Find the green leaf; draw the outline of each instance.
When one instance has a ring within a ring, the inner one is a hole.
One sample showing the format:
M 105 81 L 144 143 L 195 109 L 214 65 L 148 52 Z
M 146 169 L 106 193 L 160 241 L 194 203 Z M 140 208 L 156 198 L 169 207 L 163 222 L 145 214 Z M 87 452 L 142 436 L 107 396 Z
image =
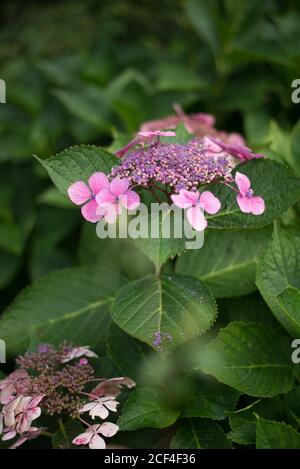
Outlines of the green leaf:
M 256 436 L 257 420 L 256 416 L 258 415 L 264 418 L 269 419 L 280 420 L 286 417 L 283 403 L 281 396 L 277 396 L 271 399 L 265 399 L 254 402 L 246 407 L 233 412 L 229 412 L 228 415 L 230 426 L 232 430 L 228 435 L 231 440 L 239 444 L 246 445 L 255 444 Z
M 216 20 L 217 16 L 216 4 L 215 1 L 205 2 L 200 2 L 196 0 L 189 0 L 187 3 L 187 11 L 188 17 L 197 32 L 207 43 L 215 54 L 218 54 L 220 47 L 220 42 L 218 25 Z
M 196 383 L 190 383 L 189 394 L 183 406 L 183 417 L 197 417 L 210 418 L 216 420 L 221 420 L 227 418 L 227 412 L 235 409 L 240 393 L 237 391 L 225 385 L 220 384 L 216 380 L 210 379 L 207 378 Z
M 134 243 L 139 249 L 143 253 L 152 261 L 156 268 L 156 271 L 159 271 L 161 266 L 170 258 L 173 258 L 177 255 L 185 250 L 186 246 L 185 244 L 186 240 L 184 237 L 176 238 L 173 231 L 175 218 L 178 216 L 173 214 L 168 210 L 163 213 L 153 213 L 149 215 L 141 217 L 141 224 L 143 227 L 145 222 L 148 223 L 148 230 L 149 236 L 146 238 L 137 238 L 133 240 Z M 151 237 L 151 229 L 152 223 L 154 227 L 158 227 L 158 238 Z M 163 237 L 164 230 L 168 230 L 169 236 L 167 237 Z
M 294 337 L 299 337 L 300 331 L 299 297 L 300 281 L 300 264 L 298 260 L 300 256 L 300 238 L 293 236 L 275 226 L 275 228 L 272 240 L 258 262 L 258 267 L 256 281 L 259 290 L 275 316 L 285 329 Z
M 144 344 L 134 339 L 123 331 L 113 323 L 110 328 L 108 336 L 108 340 L 107 347 L 109 355 L 118 368 L 121 374 L 129 377 L 138 382 L 142 375 L 145 371 L 145 367 L 149 367 L 151 349 L 150 349 Z M 153 374 L 156 372 L 153 369 Z
M 256 449 L 300 449 L 300 434 L 294 430 L 291 426 L 286 424 L 268 420 L 262 418 L 258 418 L 257 424 L 256 443 Z
M 295 169 L 296 169 L 298 174 L 300 173 L 300 118 L 293 128 L 291 133 L 290 142 L 290 151 L 292 164 Z
M 153 342 L 155 338 L 155 333 L 159 332 L 172 335 L 172 340 L 164 339 L 161 345 L 163 349 L 171 350 L 190 339 L 200 335 L 212 326 L 217 314 L 215 302 L 209 290 L 197 279 L 176 274 L 178 275 L 151 275 L 133 282 L 118 291 L 112 310 L 112 316 L 115 322 L 126 332 L 153 347 Z
M 181 91 L 185 92 L 203 89 L 207 84 L 200 75 L 196 73 L 192 70 L 188 68 L 185 65 L 178 63 L 175 64 L 169 63 L 160 66 L 158 72 L 157 89 L 160 91 Z
M 176 271 L 180 273 L 197 277 L 210 287 L 213 293 L 217 297 L 228 297 L 245 295 L 255 290 L 256 261 L 258 256 L 269 240 L 272 228 L 268 227 L 260 230 L 231 232 L 223 231 L 222 232 L 210 231 L 205 235 L 204 244 L 203 248 L 199 250 L 189 250 L 178 258 L 176 265 Z
M 294 175 L 293 171 L 281 164 L 277 162 L 265 159 L 252 160 L 238 166 L 236 170 L 248 176 L 255 194 L 264 198 L 266 206 L 266 210 L 263 214 L 258 216 L 242 213 L 239 208 L 236 201 L 236 194 L 230 189 L 220 184 L 211 190 L 219 197 L 222 203 L 222 210 L 216 214 L 207 216 L 210 227 L 216 229 L 248 229 L 259 228 L 270 223 L 276 219 L 295 203 L 296 203 L 300 196 L 300 179 Z
M 199 369 L 214 376 L 217 380 L 251 396 L 266 397 L 271 397 L 290 390 L 294 382 L 289 353 L 281 345 L 282 338 L 271 329 L 258 323 L 231 322 L 227 327 L 220 330 L 218 336 L 207 345 L 200 358 Z
M 170 426 L 177 420 L 180 414 L 180 410 L 173 408 L 168 398 L 159 389 L 151 387 L 139 387 L 134 391 L 133 391 L 130 397 L 125 403 L 122 414 L 117 421 L 121 431 L 134 430 L 145 427 L 164 428 Z
M 298 424 L 300 424 L 300 385 L 299 385 L 295 387 L 285 396 L 285 400 L 289 412 Z
M 78 344 L 87 343 L 92 346 L 97 344 L 109 326 L 109 309 L 116 290 L 121 284 L 122 280 L 120 274 L 102 268 L 98 266 L 88 266 L 90 267 L 70 268 L 48 274 L 23 291 L 3 314 L 0 320 L 0 337 L 7 342 L 7 351 L 9 355 L 15 355 L 24 351 L 29 344 L 31 331 L 35 331 L 41 340 L 49 339 L 55 343 L 66 340 L 73 341 Z
M 93 173 L 98 171 L 108 173 L 114 165 L 118 164 L 119 160 L 113 155 L 100 148 L 93 145 L 82 145 L 80 146 L 73 146 L 47 159 L 42 159 L 36 156 L 36 158 L 47 171 L 50 177 L 54 183 L 62 193 L 66 194 L 69 186 L 74 182 L 78 180 L 82 180 L 86 182 Z
M 231 448 L 231 443 L 227 438 L 221 426 L 214 422 L 208 420 L 195 418 L 183 421 L 181 425 L 172 439 L 170 447 L 173 449 L 216 449 Z

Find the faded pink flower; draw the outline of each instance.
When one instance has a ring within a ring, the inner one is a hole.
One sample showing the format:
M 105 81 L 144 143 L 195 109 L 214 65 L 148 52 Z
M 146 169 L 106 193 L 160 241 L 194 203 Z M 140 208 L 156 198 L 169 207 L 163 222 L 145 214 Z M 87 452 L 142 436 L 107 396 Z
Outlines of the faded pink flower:
M 140 203 L 140 198 L 138 194 L 129 188 L 129 179 L 116 177 L 110 183 L 109 187 L 102 190 L 98 193 L 96 197 L 96 201 L 99 207 L 98 211 L 99 211 L 108 223 L 115 223 L 118 216 L 121 212 L 122 206 L 129 210 L 133 210 L 137 208 Z
M 15 449 L 17 448 L 27 441 L 30 440 L 37 438 L 46 428 L 47 427 L 39 427 L 41 428 L 34 427 L 30 427 L 28 431 L 23 433 L 21 437 L 14 444 L 9 447 L 9 449 Z M 6 438 L 6 440 L 13 438 L 16 436 L 16 432 L 9 432 L 10 434 L 10 438 Z M 4 437 L 1 439 L 4 440 Z
M 204 191 L 203 193 L 195 192 L 191 192 L 184 189 L 179 191 L 179 194 L 173 194 L 171 197 L 175 205 L 182 209 L 186 209 L 187 218 L 192 227 L 197 231 L 203 231 L 207 226 L 207 221 L 204 216 L 203 211 L 204 211 L 210 214 L 214 214 L 218 212 L 221 208 L 221 204 L 218 198 L 213 195 L 210 191 Z
M 28 431 L 31 426 L 32 421 L 38 418 L 41 414 L 41 409 L 38 404 L 40 403 L 44 396 L 38 396 L 33 398 L 28 396 L 26 397 L 22 397 L 15 411 L 16 416 L 15 421 L 15 428 L 18 433 L 21 434 Z
M 15 419 L 18 412 L 19 405 L 21 401 L 22 397 L 16 397 L 4 406 L 1 412 L 0 417 L 0 433 L 2 433 L 3 428 L 3 424 L 7 427 L 11 427 L 15 425 Z
M 97 204 L 95 199 L 97 195 L 100 191 L 109 187 L 109 181 L 107 177 L 104 173 L 100 172 L 96 172 L 89 178 L 88 185 L 83 181 L 77 181 L 72 184 L 68 189 L 68 194 L 71 201 L 77 205 L 83 205 L 81 209 L 82 214 L 85 219 L 90 222 L 95 223 L 101 219 L 103 215 L 101 214 L 97 214 Z
M 115 155 L 120 158 L 124 156 L 126 152 L 135 146 L 143 142 L 151 141 L 153 138 L 157 137 L 159 138 L 160 136 L 169 137 L 176 136 L 176 133 L 172 131 L 166 131 L 156 130 L 152 131 L 148 130 L 142 130 L 137 133 L 137 134 L 130 142 L 115 152 Z
M 73 359 L 85 356 L 87 357 L 96 358 L 99 356 L 96 353 L 91 350 L 89 346 L 77 346 L 79 347 L 74 347 L 69 351 L 65 357 L 61 362 L 62 363 L 66 363 L 72 360 Z
M 253 153 L 251 149 L 242 144 L 236 143 L 226 143 L 219 139 L 211 136 L 205 138 L 205 145 L 207 145 L 208 150 L 217 153 L 219 153 L 223 151 L 234 157 L 238 158 L 243 161 L 245 161 L 256 158 L 263 158 L 265 155 Z
M 85 404 L 80 410 L 81 414 L 88 411 L 93 420 L 97 416 L 104 420 L 108 417 L 109 411 L 116 412 L 119 402 L 115 400 L 115 396 L 108 396 L 104 397 L 98 397 L 91 402 Z
M 24 380 L 28 377 L 28 373 L 24 370 L 20 369 L 11 373 L 9 376 L 2 380 L 0 380 L 0 403 L 2 404 L 6 404 L 12 400 L 15 396 L 16 387 L 17 383 Z
M 251 183 L 248 177 L 241 173 L 236 172 L 235 181 L 238 187 L 239 191 L 237 198 L 237 202 L 242 212 L 247 213 L 251 213 L 254 215 L 261 215 L 265 210 L 265 203 L 263 198 L 259 196 L 254 196 L 253 190 L 251 188 Z
M 91 393 L 92 394 L 99 397 L 106 396 L 112 396 L 117 397 L 121 392 L 123 385 L 129 389 L 135 387 L 136 383 L 131 379 L 127 377 L 117 377 L 109 379 L 103 381 L 96 386 Z
M 117 425 L 109 422 L 105 422 L 100 425 L 93 425 L 88 427 L 85 432 L 79 435 L 73 439 L 72 443 L 76 445 L 89 445 L 89 449 L 105 449 L 106 445 L 105 441 L 100 435 L 100 434 L 106 437 L 111 437 L 115 435 L 119 429 Z

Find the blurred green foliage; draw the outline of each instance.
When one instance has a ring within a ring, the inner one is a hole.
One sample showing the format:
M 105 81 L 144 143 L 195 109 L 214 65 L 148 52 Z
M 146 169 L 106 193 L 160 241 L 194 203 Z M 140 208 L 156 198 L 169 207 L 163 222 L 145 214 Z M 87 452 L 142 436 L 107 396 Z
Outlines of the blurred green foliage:
M 46 174 L 31 155 L 46 157 L 70 145 L 78 143 L 94 143 L 109 146 L 114 134 L 121 142 L 135 132 L 143 121 L 172 113 L 172 103 L 179 101 L 188 113 L 197 110 L 216 114 L 218 128 L 243 132 L 251 145 L 272 157 L 287 162 L 299 171 L 299 123 L 290 134 L 299 114 L 299 106 L 291 102 L 291 81 L 300 76 L 300 7 L 298 1 L 252 0 L 163 0 L 159 2 L 143 0 L 35 2 L 4 2 L 1 14 L 0 49 L 1 62 L 0 76 L 7 84 L 7 104 L 0 104 L 0 269 L 1 309 L 6 306 L 19 290 L 34 279 L 57 268 L 86 263 L 93 253 L 94 247 L 86 241 L 89 226 L 82 228 L 79 214 L 50 184 Z M 138 263 L 131 267 L 126 260 L 126 274 L 137 277 Z M 293 212 L 286 216 L 286 224 L 293 224 Z

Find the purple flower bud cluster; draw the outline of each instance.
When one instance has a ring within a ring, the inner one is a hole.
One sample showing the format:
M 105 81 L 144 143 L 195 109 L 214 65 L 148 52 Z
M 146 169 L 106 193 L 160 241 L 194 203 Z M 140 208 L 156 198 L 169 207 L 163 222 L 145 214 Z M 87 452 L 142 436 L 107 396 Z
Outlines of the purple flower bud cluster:
M 210 152 L 202 142 L 198 140 L 192 140 L 185 144 L 156 142 L 152 144 L 139 147 L 127 153 L 119 165 L 112 169 L 111 176 L 114 177 L 128 178 L 131 183 L 146 187 L 155 182 L 168 185 L 176 191 L 183 189 L 190 190 L 197 190 L 198 186 L 202 184 L 206 184 L 222 180 L 223 181 L 232 182 L 231 172 L 233 165 L 231 157 L 224 152 L 219 154 Z
M 158 332 L 160 331 L 156 332 L 155 331 L 154 338 L 152 345 L 160 351 L 163 351 L 162 345 L 162 341 L 165 340 L 169 340 L 170 342 L 173 338 L 171 334 L 169 333 Z

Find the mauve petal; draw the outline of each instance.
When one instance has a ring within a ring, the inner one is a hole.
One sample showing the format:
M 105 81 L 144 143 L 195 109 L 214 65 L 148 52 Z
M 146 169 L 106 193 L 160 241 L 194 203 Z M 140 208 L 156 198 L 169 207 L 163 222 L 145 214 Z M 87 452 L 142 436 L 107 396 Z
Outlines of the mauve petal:
M 106 444 L 103 438 L 96 434 L 96 435 L 93 436 L 90 441 L 89 446 L 90 449 L 104 449 L 106 448 Z
M 219 199 L 218 198 L 214 196 L 214 194 L 209 191 L 204 191 L 200 196 L 199 202 L 203 207 L 206 212 L 210 214 L 215 214 L 219 211 L 221 207 L 221 203 Z
M 116 196 L 108 189 L 102 189 L 96 196 L 96 201 L 100 208 L 101 207 L 106 207 L 112 204 L 115 204 L 116 202 Z
M 97 215 L 97 210 L 98 206 L 96 201 L 95 200 L 91 200 L 91 201 L 84 205 L 81 209 L 82 216 L 88 221 L 94 223 L 98 222 L 102 217 L 102 215 L 98 214 Z
M 131 190 L 128 190 L 127 192 L 119 197 L 120 202 L 126 209 L 130 210 L 134 210 L 138 207 L 140 203 L 140 199 L 139 195 L 135 192 Z
M 84 445 L 88 444 L 93 436 L 93 432 L 86 432 L 79 435 L 73 439 L 72 443 L 76 445 Z
M 237 202 L 241 211 L 244 213 L 251 213 L 251 199 L 247 197 L 240 195 L 238 195 L 237 198 Z
M 78 181 L 74 183 L 68 188 L 68 194 L 70 199 L 73 203 L 77 205 L 81 205 L 87 201 L 88 201 L 92 194 L 88 186 L 82 181 Z
M 197 231 L 203 231 L 207 226 L 207 222 L 201 210 L 198 206 L 195 206 L 188 208 L 186 213 L 187 217 L 188 220 L 192 227 Z
M 12 385 L 9 385 L 0 391 L 0 402 L 1 404 L 5 404 L 9 403 L 12 399 L 12 395 L 15 389 L 15 385 L 14 384 L 10 384 Z
M 99 193 L 102 189 L 110 187 L 109 186 L 109 182 L 108 178 L 105 173 L 100 172 L 96 172 L 90 177 L 88 182 L 93 194 L 95 195 Z
M 118 431 L 119 429 L 118 425 L 108 422 L 104 422 L 100 427 L 98 431 L 99 432 L 103 435 L 107 437 L 111 437 L 115 435 Z
M 206 147 L 207 150 L 213 153 L 219 153 L 223 151 L 223 150 L 219 144 L 214 141 L 209 137 L 204 137 L 203 142 Z
M 12 431 L 14 430 L 10 431 L 3 435 L 1 439 L 3 440 L 1 441 L 6 441 L 11 439 L 15 437 L 16 435 L 16 431 Z
M 247 176 L 241 173 L 237 172 L 236 171 L 235 180 L 240 193 L 243 196 L 245 196 L 249 190 L 251 186 L 251 183 Z
M 171 198 L 175 205 L 179 207 L 179 208 L 186 209 L 197 203 L 199 198 L 199 193 L 197 192 L 191 192 L 184 189 L 183 189 L 179 191 L 179 194 L 175 194 L 171 195 Z
M 121 178 L 117 177 L 113 179 L 110 184 L 110 191 L 117 197 L 118 197 L 122 194 L 126 193 L 129 187 L 129 182 L 128 178 Z
M 5 426 L 10 427 L 12 427 L 15 423 L 15 416 L 13 412 L 9 412 L 5 414 L 4 418 L 4 422 Z
M 31 408 L 33 407 L 37 407 L 39 403 L 40 403 L 44 396 L 38 396 L 34 398 L 33 398 L 30 403 L 29 407 Z
M 251 213 L 255 215 L 261 215 L 265 210 L 265 203 L 263 198 L 259 196 L 253 196 L 255 197 L 251 197 L 250 200 Z

